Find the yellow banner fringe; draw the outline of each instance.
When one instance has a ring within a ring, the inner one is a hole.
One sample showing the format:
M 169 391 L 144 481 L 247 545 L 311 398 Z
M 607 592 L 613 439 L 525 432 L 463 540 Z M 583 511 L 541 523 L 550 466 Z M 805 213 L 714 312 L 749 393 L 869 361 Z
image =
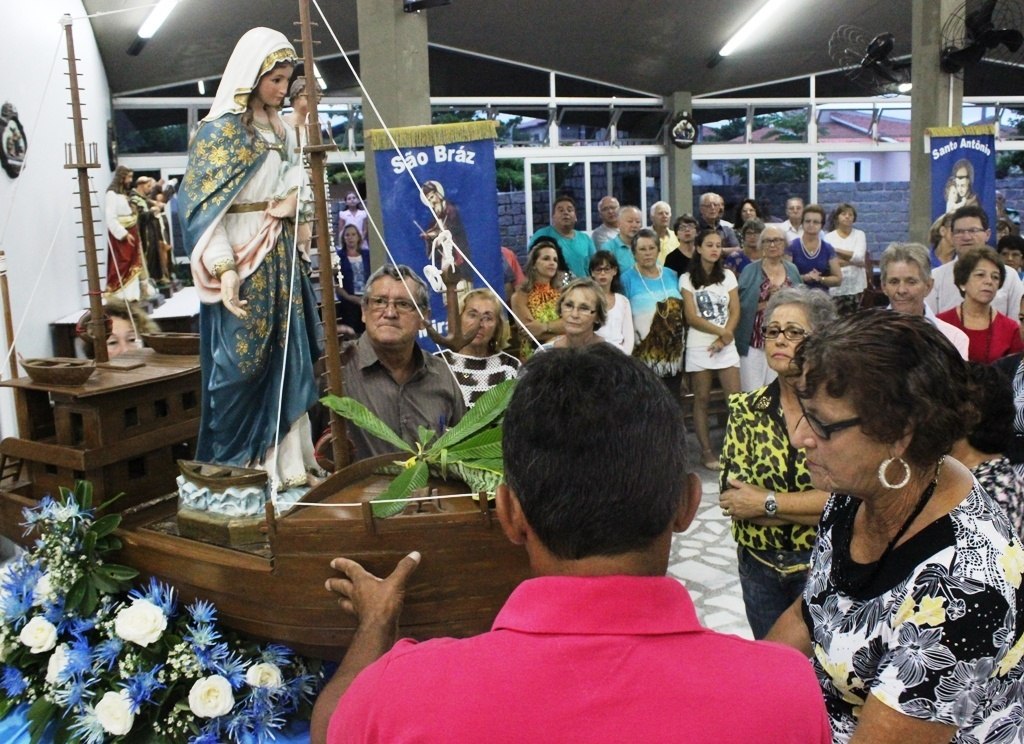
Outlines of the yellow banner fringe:
M 453 144 L 461 142 L 497 139 L 497 122 L 488 120 L 447 124 L 393 128 L 389 130 L 398 147 L 426 147 Z M 370 148 L 376 151 L 390 149 L 392 144 L 385 129 L 372 129 L 364 131 L 364 143 Z
M 995 135 L 995 127 L 992 125 L 976 125 L 974 126 L 940 127 L 930 128 L 926 128 L 925 133 L 928 136 L 950 136 L 991 135 Z

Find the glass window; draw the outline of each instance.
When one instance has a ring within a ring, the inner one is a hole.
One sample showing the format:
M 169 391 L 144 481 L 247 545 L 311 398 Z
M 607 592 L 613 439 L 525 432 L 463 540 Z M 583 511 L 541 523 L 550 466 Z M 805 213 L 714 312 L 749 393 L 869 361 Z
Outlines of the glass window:
M 746 109 L 739 108 L 733 109 L 716 108 L 712 109 L 697 109 L 693 112 L 692 116 L 698 131 L 697 141 L 705 144 L 744 143 L 746 139 L 746 124 L 747 118 Z
M 123 154 L 182 153 L 187 152 L 188 134 L 188 110 L 184 108 L 122 108 L 114 110 L 119 152 Z
M 807 142 L 808 116 L 808 108 L 801 107 L 795 109 L 773 110 L 757 109 L 753 121 L 751 137 L 751 141 L 757 143 L 796 142 Z

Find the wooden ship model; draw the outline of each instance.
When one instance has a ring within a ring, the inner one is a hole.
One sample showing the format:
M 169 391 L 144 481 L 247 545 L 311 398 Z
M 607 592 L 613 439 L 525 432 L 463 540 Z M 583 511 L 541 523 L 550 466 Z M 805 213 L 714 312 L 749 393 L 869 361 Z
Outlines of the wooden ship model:
M 0 441 L 0 533 L 24 543 L 22 510 L 82 478 L 92 482 L 97 505 L 122 493 L 109 509 L 122 513 L 120 562 L 172 584 L 185 602 L 200 597 L 216 603 L 223 624 L 258 638 L 275 641 L 320 658 L 338 658 L 350 641 L 356 624 L 323 585 L 334 573 L 328 562 L 337 555 L 355 559 L 376 575 L 386 575 L 405 554 L 416 549 L 424 556 L 406 594 L 402 633 L 417 638 L 485 632 L 512 589 L 529 574 L 525 551 L 506 540 L 486 499 L 467 496 L 415 501 L 400 514 L 384 519 L 375 517 L 368 502 L 386 488 L 392 478 L 377 471 L 395 459 L 388 455 L 339 468 L 284 515 L 275 515 L 271 503 L 258 530 L 231 538 L 178 527 L 177 461 L 193 456 L 199 426 L 201 374 L 197 349 L 179 348 L 168 354 L 152 348 L 133 350 L 108 363 L 104 344 L 98 342 L 96 367 L 44 360 L 40 366 L 58 369 L 31 379 L 16 376 L 0 383 L 14 391 L 20 435 Z M 105 338 L 87 170 L 96 167 L 95 145 L 84 144 L 71 25 L 65 23 L 76 142 L 68 148 L 68 169 L 77 169 L 90 292 L 93 338 Z M 317 225 L 328 224 L 323 179 L 326 147 L 314 123 L 305 150 L 311 166 Z M 330 389 L 341 393 L 341 377 L 337 336 L 325 332 Z M 332 413 L 334 462 L 347 464 L 347 446 L 342 422 Z M 312 69 L 312 46 L 305 0 L 299 2 L 306 69 Z M 322 311 L 326 330 L 336 326 L 330 283 Z M 431 482 L 442 493 L 464 493 L 468 488 L 460 482 Z M 320 266 L 330 266 L 329 240 L 319 240 Z M 310 120 L 317 123 L 316 96 L 310 95 Z M 64 367 L 77 367 L 82 382 Z

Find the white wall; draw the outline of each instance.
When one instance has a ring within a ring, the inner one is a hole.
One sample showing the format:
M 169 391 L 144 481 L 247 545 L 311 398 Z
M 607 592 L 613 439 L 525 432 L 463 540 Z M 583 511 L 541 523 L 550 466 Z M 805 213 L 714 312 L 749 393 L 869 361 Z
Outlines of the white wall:
M 6 72 L 0 98 L 14 104 L 27 137 L 28 148 L 25 166 L 17 180 L 0 171 L 0 250 L 5 250 L 18 354 L 27 357 L 53 355 L 49 323 L 88 305 L 84 293 L 84 256 L 79 223 L 76 171 L 64 169 L 64 146 L 75 138 L 70 117 L 65 38 L 60 21 L 64 14 L 72 15 L 76 58 L 85 116 L 85 143 L 97 142 L 101 168 L 89 170 L 96 204 L 112 178 L 106 153 L 107 123 L 111 117 L 109 88 L 96 43 L 80 0 L 37 0 L 18 4 L 18 11 L 5 14 L 4 44 L 0 48 L 0 59 Z M 15 429 L 10 392 L 0 394 L 0 435 L 13 436 Z M 99 235 L 106 235 L 99 210 L 93 209 Z M 105 238 L 99 238 L 102 277 L 105 264 Z M 5 363 L 0 373 L 3 380 L 11 377 Z M 6 354 L 7 340 L 2 338 L 2 350 Z

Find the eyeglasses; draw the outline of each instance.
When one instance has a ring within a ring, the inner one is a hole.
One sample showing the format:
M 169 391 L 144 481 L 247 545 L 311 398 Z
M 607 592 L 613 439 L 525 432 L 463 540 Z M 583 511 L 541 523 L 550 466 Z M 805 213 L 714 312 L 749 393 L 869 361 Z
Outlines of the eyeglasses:
M 412 301 L 403 298 L 393 299 L 381 296 L 372 296 L 367 299 L 367 304 L 374 312 L 381 313 L 385 312 L 389 305 L 393 305 L 396 311 L 401 314 L 408 314 L 415 311 L 416 305 Z
M 767 238 L 761 241 L 765 245 L 777 245 L 786 243 L 786 238 Z
M 798 396 L 797 399 L 802 413 L 802 417 L 808 424 L 815 436 L 826 441 L 830 440 L 832 435 L 841 431 L 857 425 L 861 423 L 861 417 L 856 417 L 852 418 L 830 424 L 826 424 L 806 410 L 803 399 Z
M 783 328 L 776 326 L 764 326 L 761 330 L 765 339 L 777 339 L 781 334 L 788 340 L 794 342 L 799 342 L 805 339 L 809 334 L 805 329 L 794 326 L 790 326 Z
M 596 309 L 586 304 L 581 304 L 577 305 L 571 301 L 564 301 L 561 306 L 562 310 L 566 313 L 571 313 L 577 310 L 580 314 L 587 315 L 595 313 Z
M 964 236 L 966 235 L 973 236 L 987 231 L 983 228 L 979 227 L 972 227 L 968 228 L 954 228 L 952 232 L 954 236 Z
M 604 273 L 616 271 L 613 267 L 609 266 L 598 266 L 591 269 L 591 274 Z

